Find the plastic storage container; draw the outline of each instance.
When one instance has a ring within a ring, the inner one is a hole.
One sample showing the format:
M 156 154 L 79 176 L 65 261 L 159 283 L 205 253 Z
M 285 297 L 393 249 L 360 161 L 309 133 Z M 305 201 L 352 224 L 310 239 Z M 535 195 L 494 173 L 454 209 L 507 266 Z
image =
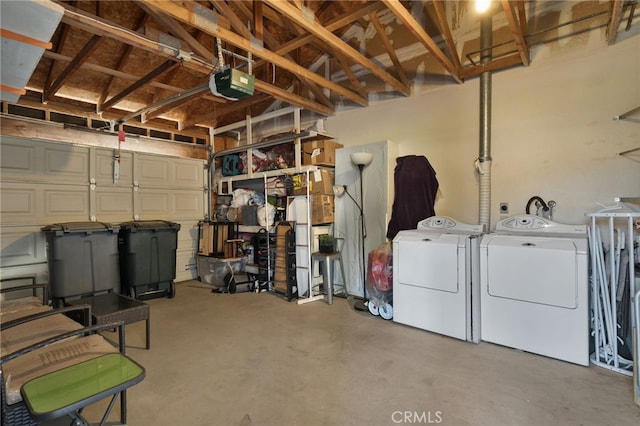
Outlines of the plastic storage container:
M 165 297 L 174 298 L 175 292 L 177 235 L 181 225 L 173 222 L 159 220 L 137 221 L 121 223 L 118 240 L 118 244 L 120 256 L 120 279 L 123 292 L 138 300 L 158 297 Z
M 47 242 L 47 254 L 50 292 L 55 305 L 58 306 L 61 300 L 111 290 L 118 292 L 120 288 L 118 242 L 118 234 L 120 227 L 116 225 L 97 222 L 70 222 L 49 225 L 42 228 Z
M 237 274 L 241 274 L 245 270 L 246 258 L 241 258 L 223 259 L 199 255 L 196 255 L 198 279 L 202 282 L 209 284 L 217 288 L 222 288 L 226 286 L 225 277 L 228 273 Z

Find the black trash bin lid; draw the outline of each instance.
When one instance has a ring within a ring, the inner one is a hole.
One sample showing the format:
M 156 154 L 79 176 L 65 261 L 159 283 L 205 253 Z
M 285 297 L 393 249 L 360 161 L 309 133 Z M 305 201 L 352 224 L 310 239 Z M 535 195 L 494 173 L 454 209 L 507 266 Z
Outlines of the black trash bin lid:
M 48 225 L 40 229 L 45 232 L 55 233 L 57 236 L 65 233 L 81 233 L 90 234 L 96 232 L 119 232 L 120 226 L 116 224 L 105 223 L 101 222 L 67 222 L 65 223 L 60 223 Z
M 150 231 L 171 229 L 177 231 L 180 229 L 181 225 L 177 223 L 169 221 L 161 220 L 145 220 L 141 221 L 135 221 L 125 222 L 120 224 L 121 229 L 127 231 L 132 232 L 136 232 L 139 230 L 146 230 Z

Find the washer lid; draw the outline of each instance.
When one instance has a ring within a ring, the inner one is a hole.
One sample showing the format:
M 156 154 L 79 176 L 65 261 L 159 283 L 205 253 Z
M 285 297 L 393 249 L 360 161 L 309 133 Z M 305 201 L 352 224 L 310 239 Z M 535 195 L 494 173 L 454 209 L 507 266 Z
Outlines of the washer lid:
M 518 215 L 506 218 L 496 224 L 495 232 L 503 234 L 507 233 L 511 234 L 526 235 L 552 236 L 576 237 L 587 237 L 587 225 L 580 225 L 564 224 L 552 221 L 536 215 Z
M 418 242 L 426 244 L 428 243 L 433 244 L 445 244 L 454 245 L 459 247 L 463 247 L 468 236 L 464 234 L 443 232 L 444 231 L 411 230 L 404 230 L 398 232 L 394 238 L 392 243 L 396 244 L 402 242 Z
M 478 235 L 483 233 L 483 225 L 475 225 L 463 223 L 446 216 L 433 216 L 420 221 L 417 225 L 417 230 L 438 231 L 445 233 L 449 233 L 473 235 Z

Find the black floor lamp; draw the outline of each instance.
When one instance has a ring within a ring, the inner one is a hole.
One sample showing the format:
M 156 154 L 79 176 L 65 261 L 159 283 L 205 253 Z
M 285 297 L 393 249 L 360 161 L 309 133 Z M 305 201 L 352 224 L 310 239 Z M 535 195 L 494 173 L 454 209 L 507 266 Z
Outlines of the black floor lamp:
M 356 310 L 367 311 L 368 309 L 365 303 L 367 299 L 366 290 L 366 259 L 365 246 L 366 230 L 364 214 L 364 203 L 363 180 L 363 169 L 371 163 L 373 159 L 373 154 L 366 152 L 356 152 L 350 154 L 351 162 L 358 167 L 360 182 L 360 204 L 346 191 L 346 186 L 342 185 L 338 185 L 334 186 L 334 192 L 336 196 L 340 196 L 346 193 L 354 202 L 358 208 L 360 213 L 361 231 L 361 235 L 360 246 L 361 250 L 362 272 L 363 296 L 363 300 L 357 301 L 354 307 Z

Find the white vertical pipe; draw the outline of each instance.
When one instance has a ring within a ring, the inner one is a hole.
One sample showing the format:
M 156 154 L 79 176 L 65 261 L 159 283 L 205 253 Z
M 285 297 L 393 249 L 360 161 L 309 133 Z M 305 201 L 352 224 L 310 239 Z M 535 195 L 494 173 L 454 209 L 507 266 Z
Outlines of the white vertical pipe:
M 485 71 L 480 76 L 480 138 L 479 157 L 476 165 L 479 176 L 479 224 L 484 226 L 487 232 L 490 228 L 491 186 L 491 71 Z M 481 20 L 481 64 L 485 64 L 489 62 L 491 58 L 492 30 L 492 15 L 484 15 Z

